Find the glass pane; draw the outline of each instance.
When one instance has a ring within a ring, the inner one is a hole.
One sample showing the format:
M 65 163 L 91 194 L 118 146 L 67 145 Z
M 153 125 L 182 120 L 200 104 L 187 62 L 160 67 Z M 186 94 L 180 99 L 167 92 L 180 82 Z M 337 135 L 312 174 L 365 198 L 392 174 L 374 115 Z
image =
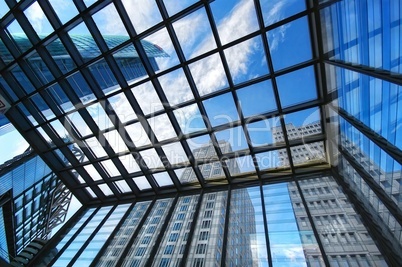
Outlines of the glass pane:
M 246 35 L 254 31 L 258 30 L 258 24 L 255 7 L 254 6 L 254 1 L 250 0 L 243 1 L 215 1 L 210 4 L 212 11 L 217 27 L 220 38 L 222 44 L 228 43 Z M 239 18 L 248 18 L 242 20 L 239 24 Z
M 146 115 L 156 112 L 160 110 L 163 110 L 163 105 L 160 100 L 151 82 L 147 82 L 145 83 L 135 87 L 131 90 L 140 106 L 145 116 Z
M 104 133 L 104 136 L 109 143 L 109 144 L 113 149 L 115 153 L 120 153 L 128 150 L 128 149 L 125 143 L 117 130 L 115 130 L 108 132 Z M 101 137 L 102 139 L 102 136 Z
M 250 187 L 252 188 L 232 190 L 231 195 L 229 219 L 226 254 L 226 266 L 238 265 L 239 266 L 253 266 L 257 263 L 257 266 L 268 266 L 268 257 L 265 236 L 265 232 L 262 208 L 260 189 L 259 187 Z
M 135 29 L 137 34 L 138 34 L 144 31 L 160 22 L 162 18 L 159 12 L 159 10 L 155 1 L 146 1 L 146 2 L 139 0 L 121 0 Z
M 135 146 L 140 147 L 142 146 L 151 144 L 151 143 L 145 131 L 140 123 L 136 123 L 126 126 L 125 128 Z
M 275 98 L 272 87 L 271 80 L 266 81 L 251 85 L 236 91 L 244 117 L 247 117 L 265 113 L 268 112 L 273 111 L 277 109 Z
M 325 266 L 314 234 L 302 201 L 301 201 L 295 182 L 289 183 L 282 183 L 263 186 L 263 190 L 269 239 L 273 266 L 280 266 L 287 265 L 290 261 L 295 266 Z
M 276 169 L 282 167 L 288 167 L 289 165 L 288 156 L 286 150 L 282 149 L 280 150 L 268 151 L 266 152 L 255 154 L 260 170 L 265 170 Z
M 142 151 L 140 153 L 144 161 L 148 167 L 149 168 L 154 168 L 163 167 L 163 165 L 155 149 L 150 149 Z
M 250 137 L 251 145 L 255 147 L 259 146 L 275 144 L 280 142 L 284 140 L 279 140 L 275 133 L 275 129 L 280 126 L 280 117 L 275 117 L 268 119 L 248 124 L 247 125 L 247 129 Z
M 173 23 L 174 29 L 181 46 L 182 51 L 187 59 L 193 58 L 204 53 L 216 48 L 216 44 L 214 40 L 208 18 L 204 8 L 201 8 L 196 11 L 185 17 Z M 197 31 L 193 31 L 193 29 L 197 28 Z
M 47 19 L 42 9 L 38 3 L 39 2 L 35 2 L 27 8 L 24 12 L 24 13 L 32 26 L 37 34 L 38 34 L 41 39 L 45 38 L 49 33 L 53 32 L 53 29 L 51 25 Z
M 142 40 L 141 42 L 147 55 L 152 67 L 155 72 L 163 71 L 179 63 L 179 61 L 174 47 L 167 31 L 165 28 L 164 28 L 146 37 L 146 40 Z
M 303 17 L 294 21 L 293 21 L 272 30 L 267 33 L 273 65 L 275 70 L 279 70 L 308 60 L 312 58 L 312 51 L 310 40 L 310 36 L 307 17 Z
M 227 93 L 225 94 L 211 98 L 207 100 L 203 101 L 204 106 L 211 124 L 213 127 L 220 125 L 237 121 L 239 118 L 237 110 L 231 93 Z
M 279 1 L 261 0 L 260 3 L 263 15 L 265 26 L 268 26 L 276 22 L 280 21 L 300 12 L 306 10 L 306 5 L 305 1 L 291 0 L 283 1 Z
M 133 178 L 133 180 L 137 186 L 140 190 L 150 189 L 151 187 L 151 186 L 148 181 L 144 176 L 140 177 Z
M 148 121 L 155 135 L 159 142 L 160 141 L 166 140 L 168 139 L 177 137 L 176 133 L 167 115 L 163 114 L 155 117 L 151 117 Z
M 243 130 L 244 129 L 240 126 L 232 128 L 226 130 L 215 132 L 216 139 L 218 140 L 222 153 L 228 153 L 237 151 L 245 149 L 248 149 L 248 144 L 245 137 Z
M 111 49 L 129 39 L 127 33 L 119 15 L 113 3 L 103 8 L 92 16 L 93 19 L 104 39 L 109 49 Z
M 158 78 L 165 94 L 169 102 L 169 105 L 172 106 L 185 102 L 194 98 L 192 92 L 182 68 L 176 70 L 168 73 Z
M 108 99 L 110 104 L 114 110 L 118 117 L 121 122 L 124 123 L 133 120 L 137 118 L 136 114 L 133 110 L 132 106 L 131 105 L 124 93 L 122 92 Z
M 313 66 L 311 66 L 277 77 L 277 82 L 280 99 L 283 108 L 306 102 L 317 98 L 316 79 L 314 70 Z
M 188 159 L 184 150 L 180 142 L 175 142 L 177 143 L 173 143 L 166 145 L 162 146 L 163 151 L 164 151 L 166 156 L 170 163 L 171 164 L 187 163 L 188 161 Z
M 265 53 L 262 42 L 260 37 L 256 37 L 236 45 L 224 50 L 226 58 L 234 84 L 238 84 L 264 75 L 268 74 L 268 68 L 266 60 Z
M 174 110 L 174 114 L 180 127 L 183 134 L 188 134 L 194 132 L 200 131 L 206 129 L 204 121 L 202 116 L 196 103 L 182 108 Z
M 190 70 L 199 93 L 202 96 L 210 93 L 227 87 L 228 85 L 227 79 L 219 54 L 215 54 L 199 60 L 189 65 Z M 206 80 L 205 77 L 210 77 Z
M 153 175 L 157 183 L 160 187 L 166 186 L 173 185 L 173 183 L 168 173 L 166 172 L 161 172 L 163 173 L 159 173 L 153 174 Z
M 63 24 L 64 24 L 79 13 L 78 12 L 74 3 L 62 0 L 51 0 L 49 1 L 56 13 L 62 23 Z

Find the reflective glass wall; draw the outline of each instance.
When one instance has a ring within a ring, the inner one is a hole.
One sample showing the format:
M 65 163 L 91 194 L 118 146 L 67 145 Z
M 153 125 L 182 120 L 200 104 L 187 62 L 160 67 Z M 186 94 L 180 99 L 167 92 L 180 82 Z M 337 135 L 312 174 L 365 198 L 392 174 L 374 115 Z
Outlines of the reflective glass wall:
M 51 257 L 50 266 L 292 266 L 387 266 L 386 262 L 361 219 L 357 211 L 332 176 L 317 176 L 305 180 L 293 181 L 190 195 L 180 195 L 170 198 L 157 199 L 141 202 L 83 209 L 69 224 L 59 232 L 46 249 L 50 253 L 42 253 L 42 259 Z

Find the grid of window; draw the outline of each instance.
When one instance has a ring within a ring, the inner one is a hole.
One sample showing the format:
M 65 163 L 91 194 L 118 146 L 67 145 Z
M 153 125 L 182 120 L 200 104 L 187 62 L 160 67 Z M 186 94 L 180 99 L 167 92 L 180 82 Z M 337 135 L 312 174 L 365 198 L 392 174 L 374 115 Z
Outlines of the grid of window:
M 207 2 L 197 1 L 189 6 L 178 5 L 175 10 L 167 0 L 150 6 L 149 13 L 144 19 L 125 1 L 114 2 L 109 0 L 91 4 L 82 1 L 68 3 L 62 8 L 50 3 L 30 1 L 23 5 L 10 4 L 10 12 L 0 21 L 8 23 L 0 32 L 1 70 L 0 84 L 7 100 L 17 108 L 10 110 L 10 117 L 26 116 L 30 122 L 11 121 L 18 127 L 23 127 L 27 140 L 37 143 L 36 149 L 53 169 L 63 171 L 63 181 L 81 201 L 87 203 L 98 200 L 129 198 L 158 193 L 171 189 L 182 190 L 195 184 L 204 188 L 212 171 L 213 178 L 231 183 L 233 179 L 242 179 L 237 174 L 254 172 L 253 179 L 262 179 L 267 169 L 256 172 L 253 159 L 257 153 L 272 150 L 269 145 L 254 145 L 257 129 L 247 126 L 273 117 L 284 130 L 285 122 L 281 118 L 294 111 L 315 107 L 321 109 L 319 88 L 316 82 L 320 66 L 308 21 L 316 15 L 303 1 L 290 11 L 283 7 L 278 19 L 272 19 L 269 13 L 273 6 L 262 1 L 240 1 L 229 5 L 224 1 Z M 247 167 L 234 174 L 229 171 L 224 156 L 240 162 L 245 155 L 249 155 Z M 47 26 L 46 33 L 30 22 L 32 9 L 40 11 Z M 84 167 L 66 148 L 72 144 L 80 148 L 87 159 Z M 195 171 L 190 183 L 175 172 L 184 165 L 193 167 Z M 211 157 L 223 167 L 215 168 L 207 164 L 202 170 L 197 168 L 202 158 Z M 246 12 L 249 22 L 234 31 L 229 22 L 245 16 L 241 12 Z M 200 30 L 189 38 L 183 25 L 193 25 Z M 289 160 L 289 164 L 281 167 L 293 171 L 300 166 Z M 70 162 L 68 166 L 58 160 L 56 149 Z M 68 177 L 69 170 L 78 170 L 80 180 Z M 214 149 L 196 151 L 197 147 L 210 143 Z M 112 16 L 115 28 L 104 26 Z M 324 141 L 323 135 L 317 135 L 309 141 Z M 284 28 L 288 37 L 277 40 Z M 317 165 L 327 164 L 324 156 L 322 161 L 312 162 Z M 298 138 L 293 145 L 302 144 L 302 139 Z M 302 90 L 297 89 L 300 83 L 306 84 Z M 290 144 L 285 136 L 283 147 Z M 232 146 L 222 145 L 222 141 L 228 142 Z M 292 100 L 288 96 L 290 92 L 295 95 Z M 295 47 L 295 42 L 304 44 Z M 284 61 L 283 53 L 288 55 Z

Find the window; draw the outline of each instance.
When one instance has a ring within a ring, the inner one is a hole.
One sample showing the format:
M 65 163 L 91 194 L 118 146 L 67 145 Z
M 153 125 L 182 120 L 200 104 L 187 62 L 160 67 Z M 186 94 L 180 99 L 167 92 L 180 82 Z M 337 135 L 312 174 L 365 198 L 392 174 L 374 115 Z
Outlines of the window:
M 156 229 L 156 226 L 149 226 L 146 232 L 146 233 L 151 234 L 149 233 L 154 233 Z
M 204 220 L 206 221 L 202 221 L 201 229 L 202 228 L 210 228 L 211 224 L 211 221 L 209 220 Z
M 214 202 L 207 202 L 206 207 L 206 209 L 209 209 L 214 207 Z
M 205 254 L 206 250 L 207 244 L 198 244 L 196 250 L 196 254 Z
M 164 254 L 173 254 L 174 249 L 174 245 L 168 245 L 165 247 Z
M 183 198 L 183 203 L 189 203 L 191 199 L 191 197 L 187 197 Z
M 194 262 L 193 267 L 203 267 L 203 265 L 204 259 L 202 258 L 195 258 Z
M 211 218 L 212 216 L 212 210 L 208 210 L 204 212 L 204 218 Z
M 188 207 L 188 205 L 183 205 L 180 207 L 180 211 L 187 211 Z
M 170 259 L 168 258 L 162 258 L 160 263 L 159 266 L 160 267 L 165 267 L 169 266 Z
M 184 220 L 185 216 L 185 214 L 183 213 L 179 213 L 176 218 L 178 220 Z
M 141 247 L 137 248 L 135 255 L 136 256 L 143 256 L 145 254 L 146 248 L 147 247 Z
M 178 233 L 171 233 L 168 240 L 170 242 L 174 242 L 178 240 L 178 235 L 179 237 Z
M 154 217 L 151 221 L 150 223 L 152 224 L 156 224 L 159 223 L 160 219 L 159 215 L 158 217 Z
M 141 244 L 149 244 L 151 239 L 151 236 L 146 236 L 142 239 Z
M 214 194 L 209 194 L 208 196 L 208 200 L 215 200 L 216 195 Z
M 176 231 L 181 229 L 182 225 L 182 223 L 174 223 L 172 230 Z
M 202 240 L 200 241 L 204 240 L 208 240 L 209 232 L 207 231 L 201 231 L 200 233 L 199 240 Z

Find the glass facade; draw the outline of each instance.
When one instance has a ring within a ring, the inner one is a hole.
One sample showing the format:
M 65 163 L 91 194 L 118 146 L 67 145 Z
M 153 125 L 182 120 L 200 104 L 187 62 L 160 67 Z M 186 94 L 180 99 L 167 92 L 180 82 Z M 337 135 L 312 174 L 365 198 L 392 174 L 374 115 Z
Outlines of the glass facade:
M 52 241 L 59 251 L 54 257 L 49 266 L 82 266 L 85 259 L 85 266 L 159 266 L 223 266 L 275 266 L 326 266 L 324 256 L 331 266 L 388 266 L 353 206 L 332 176 L 318 176 L 303 180 L 228 190 L 211 193 L 190 195 L 129 204 L 120 204 L 98 208 L 90 217 L 87 211 L 81 211 L 84 215 L 78 216 L 74 222 L 70 222 L 71 228 Z M 96 250 L 89 248 L 96 242 Z
M 84 207 L 46 246 L 43 253 L 33 260 L 38 264 L 41 259 L 55 266 L 400 266 L 402 262 L 402 206 L 402 132 L 401 19 L 402 5 L 401 1 L 315 0 L 157 1 L 124 0 L 76 1 L 5 0 L 0 6 L 0 94 L 12 107 L 4 114 L 0 114 L 0 139 L 11 123 L 33 148 L 43 162 L 43 169 L 54 172 Z M 0 184 L 1 195 L 11 188 L 36 188 L 36 180 L 29 185 L 15 184 L 11 177 L 3 177 Z M 20 199 L 24 204 L 31 194 L 27 191 Z M 4 151 L 16 149 L 3 141 Z M 34 175 L 42 169 L 25 169 Z

